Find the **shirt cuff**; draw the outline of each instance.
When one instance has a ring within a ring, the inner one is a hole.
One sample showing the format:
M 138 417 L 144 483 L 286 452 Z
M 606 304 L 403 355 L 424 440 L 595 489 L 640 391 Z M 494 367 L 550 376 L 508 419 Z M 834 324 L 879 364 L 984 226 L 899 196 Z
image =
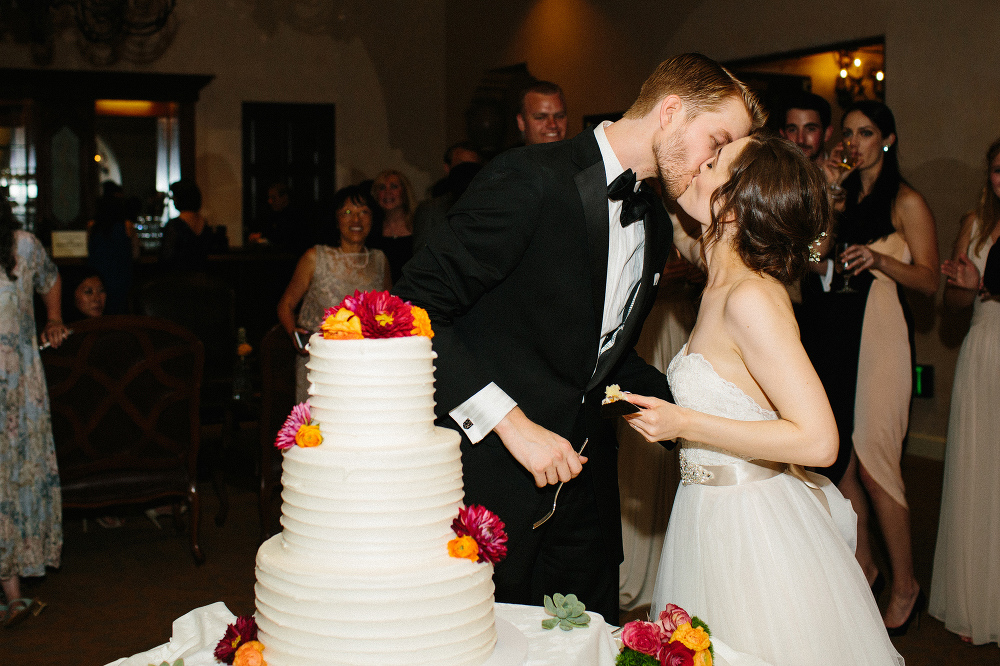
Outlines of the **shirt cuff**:
M 518 404 L 495 384 L 491 383 L 448 413 L 460 427 L 473 444 L 478 443 Z
M 832 259 L 826 259 L 826 273 L 820 277 L 823 292 L 830 292 L 834 270 L 834 265 Z

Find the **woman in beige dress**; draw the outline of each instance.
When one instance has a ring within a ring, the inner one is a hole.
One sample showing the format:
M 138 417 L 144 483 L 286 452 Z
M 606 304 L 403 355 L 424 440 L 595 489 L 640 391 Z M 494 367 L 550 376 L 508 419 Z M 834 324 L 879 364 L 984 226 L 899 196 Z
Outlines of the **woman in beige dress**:
M 882 617 L 890 635 L 902 635 L 927 602 L 913 574 L 909 512 L 900 467 L 903 441 L 907 432 L 912 383 L 912 350 L 905 303 L 899 286 L 932 296 L 939 286 L 937 239 L 933 216 L 923 197 L 902 179 L 898 167 L 895 120 L 887 105 L 863 100 L 847 111 L 842 122 L 842 135 L 849 143 L 855 168 L 842 184 L 845 194 L 836 233 L 838 250 L 848 244 L 836 257 L 849 279 L 850 287 L 864 295 L 852 433 L 853 449 L 849 465 L 838 486 L 858 515 L 858 538 L 856 556 L 870 583 L 878 589 L 881 575 L 873 559 L 868 532 L 869 500 L 886 544 L 892 576 L 891 595 Z
M 292 278 L 277 306 L 278 317 L 299 353 L 296 371 L 296 400 L 301 403 L 308 398 L 308 384 L 306 366 L 308 354 L 304 347 L 310 334 L 318 331 L 326 309 L 338 305 L 344 297 L 356 291 L 388 290 L 391 285 L 388 262 L 382 251 L 366 248 L 365 243 L 372 228 L 372 212 L 375 205 L 369 193 L 356 185 L 340 189 L 335 195 L 333 203 L 339 241 L 329 245 L 321 244 L 307 250 L 298 263 Z M 301 307 L 296 318 L 295 309 L 301 301 Z

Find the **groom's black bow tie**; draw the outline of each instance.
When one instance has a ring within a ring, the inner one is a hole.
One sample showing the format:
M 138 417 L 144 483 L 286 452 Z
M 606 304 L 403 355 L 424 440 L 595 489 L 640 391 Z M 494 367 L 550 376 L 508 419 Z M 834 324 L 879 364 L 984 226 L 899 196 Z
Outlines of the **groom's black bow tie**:
M 635 189 L 636 177 L 632 169 L 627 169 L 608 185 L 608 198 L 615 201 L 622 200 L 622 208 L 620 216 L 621 226 L 626 227 L 636 221 L 644 218 L 651 205 L 647 186 L 643 183 L 638 190 Z

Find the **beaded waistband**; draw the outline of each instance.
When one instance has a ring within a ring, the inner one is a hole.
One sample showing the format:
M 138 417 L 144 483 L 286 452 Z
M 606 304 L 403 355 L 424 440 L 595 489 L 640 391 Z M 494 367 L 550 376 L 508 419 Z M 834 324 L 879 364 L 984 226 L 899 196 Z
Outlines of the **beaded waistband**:
M 696 484 L 714 486 L 731 486 L 769 479 L 782 473 L 788 468 L 788 464 L 761 460 L 746 461 L 742 460 L 735 460 L 731 463 L 718 465 L 702 465 L 689 460 L 682 450 L 680 457 L 681 480 L 684 485 Z

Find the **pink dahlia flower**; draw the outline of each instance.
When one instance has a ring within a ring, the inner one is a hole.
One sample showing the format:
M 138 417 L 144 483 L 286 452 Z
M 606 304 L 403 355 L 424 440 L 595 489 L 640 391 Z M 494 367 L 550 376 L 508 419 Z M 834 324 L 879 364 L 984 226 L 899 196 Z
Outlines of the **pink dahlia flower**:
M 452 523 L 452 528 L 457 536 L 471 536 L 477 543 L 479 547 L 479 562 L 488 562 L 496 564 L 506 557 L 507 551 L 506 543 L 508 538 L 505 531 L 505 526 L 498 516 L 481 505 L 473 505 L 459 510 L 459 514 Z
M 365 338 L 383 338 L 406 337 L 411 336 L 414 326 L 414 322 L 410 304 L 386 291 L 378 292 L 373 291 L 355 295 L 358 300 L 356 309 L 352 309 L 360 319 L 363 334 Z M 345 304 L 349 301 L 345 297 Z
M 284 450 L 290 448 L 296 444 L 296 436 L 301 426 L 310 424 L 311 419 L 309 402 L 303 402 L 295 406 L 279 431 L 275 443 L 276 447 Z

